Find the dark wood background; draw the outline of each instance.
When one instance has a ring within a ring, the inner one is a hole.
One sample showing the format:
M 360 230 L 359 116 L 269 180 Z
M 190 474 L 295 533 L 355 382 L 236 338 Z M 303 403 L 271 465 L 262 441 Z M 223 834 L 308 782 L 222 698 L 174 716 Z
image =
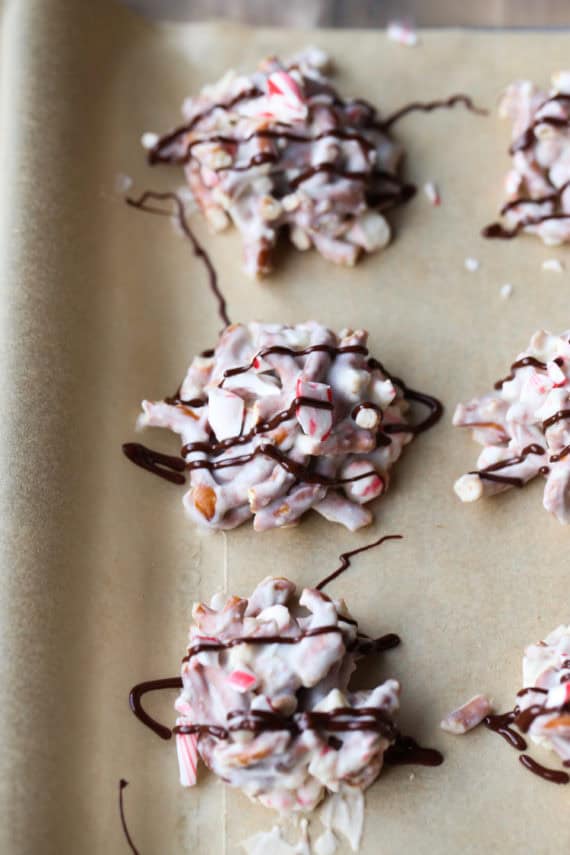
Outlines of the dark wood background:
M 465 25 L 491 27 L 547 27 L 570 26 L 570 0 L 382 0 L 121 0 L 130 8 L 153 18 L 184 21 L 226 18 L 256 24 L 308 27 L 322 26 L 345 27 L 384 27 L 389 20 L 407 18 L 419 26 L 452 26 Z

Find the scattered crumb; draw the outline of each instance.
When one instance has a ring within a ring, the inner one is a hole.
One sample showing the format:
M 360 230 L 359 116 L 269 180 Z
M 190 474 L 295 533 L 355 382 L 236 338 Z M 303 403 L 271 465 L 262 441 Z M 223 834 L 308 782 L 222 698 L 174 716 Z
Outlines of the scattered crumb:
M 133 185 L 133 179 L 129 176 L 123 173 L 117 173 L 115 177 L 114 187 L 116 192 L 124 196 Z
M 155 133 L 151 132 L 144 132 L 141 137 L 141 142 L 142 146 L 146 149 L 150 149 L 154 147 L 159 139 L 159 135 Z
M 500 289 L 500 295 L 502 299 L 506 299 L 510 298 L 513 292 L 513 286 L 509 283 L 505 283 Z
M 478 270 L 480 266 L 480 262 L 475 258 L 467 257 L 464 262 L 465 269 L 470 272 L 474 272 Z
M 412 47 L 419 45 L 419 39 L 417 33 L 411 25 L 402 21 L 393 21 L 388 23 L 387 30 L 387 37 L 391 40 L 405 46 Z
M 424 192 L 426 196 L 430 202 L 433 206 L 439 206 L 441 203 L 441 198 L 438 190 L 434 182 L 427 182 L 424 186 Z
M 559 259 L 553 258 L 545 260 L 542 264 L 542 268 L 544 271 L 560 273 L 564 272 L 565 266 Z
M 409 778 L 410 781 L 414 781 L 415 779 L 415 773 L 410 773 Z
M 475 696 L 450 713 L 441 721 L 440 725 L 441 729 L 449 733 L 457 735 L 464 734 L 476 727 L 492 712 L 492 702 L 484 695 L 480 694 Z

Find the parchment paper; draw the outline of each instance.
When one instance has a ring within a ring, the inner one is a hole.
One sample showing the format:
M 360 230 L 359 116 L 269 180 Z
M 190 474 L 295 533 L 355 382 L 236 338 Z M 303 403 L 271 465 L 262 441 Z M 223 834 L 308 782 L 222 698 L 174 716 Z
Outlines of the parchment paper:
M 507 160 L 508 129 L 493 114 L 486 120 L 460 110 L 407 117 L 396 129 L 408 149 L 407 176 L 420 184 L 435 179 L 444 202 L 435 210 L 422 194 L 396 214 L 397 236 L 389 249 L 350 271 L 335 268 L 314 254 L 287 253 L 279 272 L 262 285 L 249 282 L 241 272 L 236 232 L 211 238 L 198 218 L 193 223 L 216 263 L 233 318 L 293 322 L 314 317 L 337 329 L 348 324 L 369 328 L 371 351 L 411 384 L 440 396 L 449 408 L 442 424 L 407 449 L 373 527 L 354 536 L 314 516 L 295 529 L 255 536 L 248 525 L 225 536 L 200 537 L 184 517 L 179 490 L 130 466 L 121 456 L 120 443 L 133 437 L 139 401 L 173 391 L 193 354 L 214 342 L 219 325 L 201 266 L 167 221 L 128 209 L 114 188 L 118 172 L 133 176 L 136 190 L 179 186 L 178 170 L 148 168 L 139 145 L 140 133 L 173 125 L 183 97 L 232 66 L 248 70 L 267 52 L 289 53 L 311 41 L 333 52 L 342 93 L 369 98 L 386 112 L 414 98 L 430 99 L 464 90 L 492 109 L 504 84 L 521 75 L 547 83 L 550 72 L 568 62 L 568 34 L 426 32 L 415 51 L 393 44 L 381 33 L 256 31 L 225 24 L 186 27 L 152 25 L 106 3 L 27 0 L 8 4 L 3 35 L 0 270 L 2 578 L 0 587 L 1 657 L 0 850 L 6 853 L 125 853 L 117 809 L 118 778 L 130 780 L 125 802 L 132 834 L 142 853 L 233 853 L 249 833 L 270 828 L 275 818 L 201 772 L 197 789 L 179 788 L 174 744 L 162 742 L 137 722 L 128 710 L 127 693 L 134 682 L 178 673 L 193 601 L 221 587 L 245 596 L 267 571 L 287 575 L 306 585 L 334 567 L 338 553 L 386 533 L 403 533 L 405 540 L 361 556 L 331 591 L 344 595 L 367 632 L 399 631 L 405 641 L 366 677 L 395 676 L 402 681 L 402 726 L 447 756 L 442 768 L 390 769 L 368 792 L 363 853 L 555 853 L 569 848 L 568 789 L 547 784 L 520 768 L 515 751 L 485 730 L 457 739 L 438 732 L 438 721 L 447 710 L 482 689 L 506 710 L 519 687 L 522 647 L 570 619 L 567 581 L 570 532 L 541 510 L 541 483 L 473 506 L 461 506 L 451 490 L 455 477 L 473 466 L 477 449 L 470 438 L 449 426 L 455 402 L 489 389 L 538 327 L 565 329 L 570 324 L 569 276 L 542 273 L 541 261 L 553 256 L 570 261 L 567 250 L 546 249 L 532 238 L 496 244 L 479 238 L 479 228 L 494 217 Z M 163 721 L 173 721 L 172 696 L 147 700 Z M 177 439 L 157 431 L 147 443 L 175 451 Z M 469 254 L 481 260 L 480 272 L 468 274 L 462 264 Z M 515 287 L 510 301 L 500 300 L 498 288 L 508 281 Z

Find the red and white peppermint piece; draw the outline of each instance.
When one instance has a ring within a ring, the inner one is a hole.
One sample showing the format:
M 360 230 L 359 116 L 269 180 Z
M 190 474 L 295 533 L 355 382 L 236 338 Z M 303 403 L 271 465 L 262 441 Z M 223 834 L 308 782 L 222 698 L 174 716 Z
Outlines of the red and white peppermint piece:
M 436 207 L 441 205 L 441 197 L 437 187 L 434 182 L 427 182 L 424 186 L 424 192 L 431 204 Z
M 417 45 L 419 41 L 417 33 L 409 23 L 401 21 L 393 21 L 388 23 L 387 31 L 387 35 L 389 39 L 405 46 L 412 47 Z
M 241 431 L 244 411 L 244 403 L 241 397 L 224 388 L 214 387 L 209 390 L 208 397 L 208 420 L 217 440 L 221 440 L 239 435 Z
M 320 441 L 326 440 L 330 435 L 333 423 L 332 409 L 325 409 L 304 404 L 296 408 L 296 417 L 304 433 Z M 296 398 L 308 398 L 318 401 L 324 401 L 332 403 L 332 391 L 329 385 L 305 380 L 299 376 L 296 386 Z
M 238 669 L 240 670 L 235 670 L 228 675 L 228 682 L 233 688 L 239 692 L 244 693 L 255 687 L 257 683 L 257 678 L 251 671 L 244 669 Z
M 181 786 L 190 787 L 196 785 L 198 756 L 197 745 L 197 734 L 186 734 L 176 733 L 176 744 Z M 187 719 L 179 718 L 176 722 L 177 725 L 181 725 L 188 724 Z
M 307 115 L 307 107 L 301 89 L 291 75 L 284 71 L 276 71 L 267 78 L 267 96 L 263 101 L 263 114 L 285 122 L 305 119 Z

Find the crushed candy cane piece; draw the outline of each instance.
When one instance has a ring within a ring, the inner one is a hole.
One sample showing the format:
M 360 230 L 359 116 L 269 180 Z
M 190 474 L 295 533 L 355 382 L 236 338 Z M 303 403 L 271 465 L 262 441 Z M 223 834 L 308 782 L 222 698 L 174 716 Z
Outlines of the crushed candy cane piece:
M 480 262 L 475 258 L 471 257 L 467 257 L 464 263 L 465 269 L 469 272 L 476 272 L 480 267 Z
M 303 403 L 296 410 L 298 420 L 304 433 L 321 441 L 326 440 L 330 435 L 333 423 L 332 409 L 323 409 Z M 333 399 L 331 387 L 326 384 L 307 381 L 299 376 L 296 386 L 296 392 L 297 398 L 307 398 L 332 404 Z
M 228 683 L 239 692 L 246 692 L 254 688 L 257 684 L 257 678 L 252 672 L 242 669 L 240 670 L 236 670 L 230 673 L 228 677 Z
M 549 272 L 562 273 L 565 268 L 564 264 L 558 259 L 553 258 L 542 261 L 542 270 Z
M 418 45 L 419 41 L 418 35 L 414 28 L 406 22 L 398 21 L 393 21 L 388 24 L 386 32 L 389 39 L 407 47 L 413 47 Z
M 197 734 L 186 734 L 176 733 L 176 745 L 180 777 L 180 782 L 183 787 L 191 787 L 195 785 L 197 780 L 197 766 L 198 752 L 197 748 L 198 738 Z M 178 718 L 176 724 L 187 723 L 187 719 Z
M 511 283 L 506 283 L 500 287 L 500 296 L 502 299 L 506 299 L 510 298 L 513 292 L 513 287 Z
M 464 704 L 447 715 L 442 721 L 440 725 L 441 729 L 447 732 L 458 735 L 466 733 L 481 723 L 485 717 L 491 713 L 492 709 L 492 705 L 488 698 L 483 695 L 476 695 Z
M 441 205 L 441 197 L 439 192 L 434 182 L 427 182 L 424 186 L 424 192 L 426 196 L 432 205 L 436 207 Z

